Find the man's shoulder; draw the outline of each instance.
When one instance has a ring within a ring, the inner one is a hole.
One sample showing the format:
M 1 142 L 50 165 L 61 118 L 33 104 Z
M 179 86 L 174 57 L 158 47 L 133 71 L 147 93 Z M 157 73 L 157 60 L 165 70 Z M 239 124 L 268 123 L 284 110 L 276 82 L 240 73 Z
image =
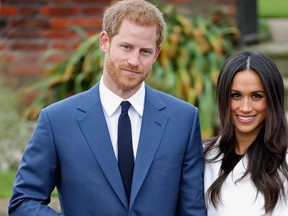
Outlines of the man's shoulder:
M 170 94 L 156 89 L 150 88 L 151 91 L 153 91 L 154 96 L 159 98 L 161 100 L 167 105 L 171 105 L 175 107 L 181 107 L 189 109 L 198 109 L 194 105 L 180 98 L 175 96 L 175 95 Z
M 76 108 L 80 105 L 78 104 L 92 103 L 92 98 L 97 98 L 97 92 L 95 86 L 83 92 L 82 92 L 74 94 L 56 102 L 47 106 L 47 107 L 44 109 L 49 111 L 58 110 L 63 110 L 63 109 L 67 111 L 72 108 Z

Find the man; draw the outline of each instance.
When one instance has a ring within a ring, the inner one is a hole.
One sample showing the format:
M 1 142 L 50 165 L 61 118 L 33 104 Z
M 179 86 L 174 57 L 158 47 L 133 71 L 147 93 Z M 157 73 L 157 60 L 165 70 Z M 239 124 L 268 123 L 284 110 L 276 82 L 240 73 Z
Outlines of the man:
M 105 59 L 102 78 L 96 85 L 89 90 L 54 104 L 42 110 L 32 137 L 26 148 L 16 177 L 12 195 L 9 206 L 9 214 L 23 216 L 67 215 L 72 216 L 176 216 L 202 216 L 206 215 L 202 180 L 204 166 L 198 110 L 192 105 L 151 88 L 144 83 L 161 49 L 161 44 L 164 37 L 165 25 L 161 12 L 153 5 L 143 0 L 124 0 L 114 4 L 105 11 L 103 21 L 103 30 L 100 36 L 100 48 L 105 54 Z M 57 213 L 46 205 L 50 202 L 50 193 L 57 187 L 61 208 L 61 214 Z M 118 118 L 120 124 L 122 101 L 130 101 L 124 126 L 118 127 Z M 132 140 L 125 141 L 127 149 L 123 150 L 122 141 L 128 138 Z M 129 131 L 122 132 L 122 128 Z M 130 152 L 130 155 L 121 155 Z

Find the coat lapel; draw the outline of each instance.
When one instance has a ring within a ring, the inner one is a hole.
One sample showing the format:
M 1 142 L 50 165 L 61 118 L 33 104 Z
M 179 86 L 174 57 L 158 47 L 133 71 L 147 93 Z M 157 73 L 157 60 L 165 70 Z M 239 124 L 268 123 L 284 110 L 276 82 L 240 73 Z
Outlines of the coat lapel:
M 78 118 L 78 122 L 90 148 L 108 180 L 124 206 L 128 207 L 128 203 L 122 182 L 121 176 L 119 170 L 118 165 L 113 149 L 110 137 L 105 118 L 102 107 L 99 97 L 99 85 L 97 85 L 93 88 L 87 92 L 87 96 L 83 100 L 83 102 L 79 105 L 78 109 L 82 112 Z
M 110 137 L 105 118 L 99 96 L 99 85 L 97 85 L 85 93 L 86 94 L 78 108 L 79 112 L 78 121 L 80 127 L 85 137 L 90 148 L 112 187 L 125 207 L 128 208 L 128 203 L 123 185 L 116 158 L 113 149 Z M 162 115 L 161 110 L 165 109 L 164 103 L 156 95 L 150 87 L 146 86 L 145 104 L 139 141 L 134 170 L 130 202 L 130 209 L 144 181 L 151 166 L 167 124 L 168 120 L 166 116 Z
M 150 168 L 165 130 L 166 125 L 168 120 L 160 111 L 165 108 L 164 104 L 158 98 L 153 95 L 153 90 L 146 86 L 146 93 L 145 104 L 142 122 L 141 130 L 138 147 L 135 163 L 133 178 L 131 193 L 130 204 L 130 208 L 132 206 Z

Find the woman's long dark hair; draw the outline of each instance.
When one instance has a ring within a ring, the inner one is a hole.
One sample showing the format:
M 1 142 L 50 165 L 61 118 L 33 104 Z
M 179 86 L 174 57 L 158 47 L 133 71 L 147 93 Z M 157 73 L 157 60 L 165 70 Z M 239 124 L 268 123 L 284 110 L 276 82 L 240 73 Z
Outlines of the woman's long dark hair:
M 216 162 L 222 154 L 224 162 L 230 153 L 234 150 L 236 143 L 234 131 L 234 127 L 231 121 L 230 104 L 230 91 L 233 78 L 236 73 L 246 70 L 252 70 L 258 73 L 262 81 L 264 87 L 267 100 L 267 106 L 265 119 L 262 127 L 255 141 L 249 147 L 246 152 L 248 159 L 248 163 L 247 170 L 238 181 L 241 181 L 246 175 L 250 174 L 252 181 L 257 189 L 257 193 L 261 192 L 264 196 L 265 202 L 264 206 L 266 213 L 273 211 L 281 195 L 285 196 L 285 189 L 283 185 L 283 177 L 288 179 L 288 167 L 286 157 L 288 145 L 287 122 L 285 114 L 285 97 L 283 80 L 273 60 L 264 54 L 256 51 L 243 51 L 237 53 L 226 60 L 222 67 L 218 78 L 216 94 L 217 95 L 219 115 L 221 124 L 221 130 L 219 136 L 209 140 L 206 142 L 204 150 L 205 156 L 214 148 L 219 148 L 218 154 L 214 157 L 206 160 L 209 162 Z M 220 169 L 220 175 L 207 191 L 207 194 L 215 207 L 221 203 L 220 191 L 223 183 L 229 174 Z M 220 138 L 218 145 L 215 141 Z

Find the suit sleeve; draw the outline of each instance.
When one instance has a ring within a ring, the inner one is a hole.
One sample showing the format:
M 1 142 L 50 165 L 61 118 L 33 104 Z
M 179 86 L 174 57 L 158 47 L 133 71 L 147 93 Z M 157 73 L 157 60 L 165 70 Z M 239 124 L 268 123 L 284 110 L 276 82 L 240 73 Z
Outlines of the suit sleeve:
M 14 183 L 12 194 L 8 208 L 9 216 L 21 216 L 25 215 L 34 216 L 56 216 L 61 215 L 48 206 L 50 202 L 50 196 L 57 182 L 57 172 L 58 174 L 57 165 L 58 165 L 56 151 L 54 145 L 52 129 L 51 129 L 48 117 L 44 110 L 41 112 L 31 139 L 26 147 L 20 164 L 18 169 Z
M 204 195 L 204 184 L 203 180 L 204 170 L 204 162 L 205 162 L 203 153 L 202 142 L 198 109 L 197 109 L 192 118 L 192 124 L 190 138 L 189 143 L 187 147 L 182 169 L 182 174 L 180 187 L 180 191 L 178 203 L 178 211 L 177 215 L 182 216 L 207 216 Z

